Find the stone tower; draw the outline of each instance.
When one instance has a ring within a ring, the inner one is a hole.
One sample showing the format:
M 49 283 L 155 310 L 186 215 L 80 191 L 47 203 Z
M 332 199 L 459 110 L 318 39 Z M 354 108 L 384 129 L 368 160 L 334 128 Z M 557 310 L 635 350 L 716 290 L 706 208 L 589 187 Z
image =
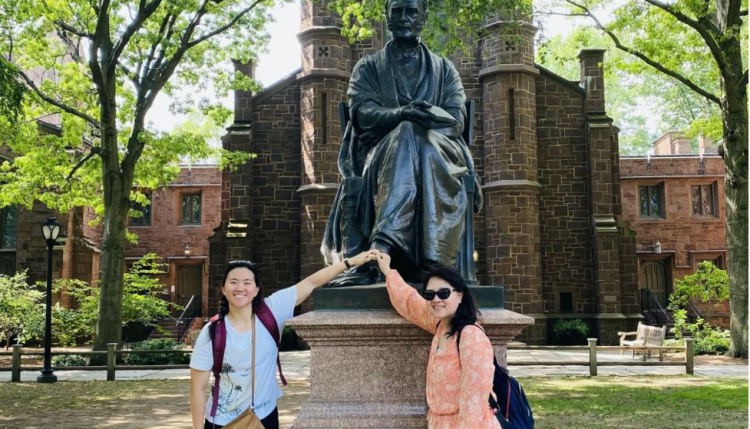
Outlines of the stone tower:
M 535 317 L 536 324 L 527 328 L 525 335 L 528 341 L 541 342 L 545 336 L 542 298 L 539 217 L 539 194 L 536 122 L 536 81 L 539 71 L 535 66 L 533 44 L 536 28 L 528 22 L 511 23 L 498 19 L 489 19 L 485 27 L 485 35 L 482 41 L 482 68 L 477 75 L 482 84 L 484 190 L 486 201 L 485 223 L 486 229 L 487 284 L 504 285 L 506 306 L 510 310 Z

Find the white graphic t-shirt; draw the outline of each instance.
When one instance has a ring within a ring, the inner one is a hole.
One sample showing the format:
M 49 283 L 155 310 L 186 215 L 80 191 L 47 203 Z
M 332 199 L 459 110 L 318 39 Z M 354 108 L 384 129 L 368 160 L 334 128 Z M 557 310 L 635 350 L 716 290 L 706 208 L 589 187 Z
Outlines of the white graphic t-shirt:
M 235 331 L 228 319 L 224 318 L 227 336 L 220 380 L 219 399 L 215 418 L 210 416 L 213 399 L 213 389 L 207 401 L 205 414 L 208 421 L 220 425 L 225 425 L 251 406 L 252 396 L 250 383 L 251 377 L 251 362 L 252 332 L 239 333 Z M 278 349 L 271 335 L 256 315 L 255 326 L 257 330 L 256 337 L 255 399 L 254 404 L 254 411 L 260 419 L 267 417 L 276 407 L 277 399 L 283 395 L 276 379 L 276 362 Z M 296 299 L 296 288 L 294 286 L 278 291 L 265 299 L 276 320 L 281 334 L 285 320 L 292 318 Z M 194 345 L 190 367 L 202 371 L 211 371 L 213 364 L 213 352 L 208 323 L 202 330 Z

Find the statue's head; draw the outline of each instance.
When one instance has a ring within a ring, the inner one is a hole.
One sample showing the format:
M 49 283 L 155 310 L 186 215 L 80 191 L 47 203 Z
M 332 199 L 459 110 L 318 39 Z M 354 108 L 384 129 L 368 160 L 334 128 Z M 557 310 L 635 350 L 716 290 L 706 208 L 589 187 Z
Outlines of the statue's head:
M 387 0 L 385 6 L 387 28 L 391 31 L 394 39 L 403 39 L 418 38 L 426 22 L 428 14 L 428 7 L 427 0 Z

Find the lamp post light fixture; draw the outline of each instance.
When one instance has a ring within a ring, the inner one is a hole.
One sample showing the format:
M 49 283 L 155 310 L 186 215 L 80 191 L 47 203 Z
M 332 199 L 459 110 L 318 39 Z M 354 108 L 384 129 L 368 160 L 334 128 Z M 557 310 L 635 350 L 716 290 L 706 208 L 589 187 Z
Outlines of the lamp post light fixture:
M 658 254 L 662 253 L 662 246 L 660 242 L 658 240 L 654 245 L 654 252 Z
M 41 224 L 42 234 L 46 242 L 48 250 L 47 265 L 47 278 L 45 320 L 44 353 L 43 369 L 37 378 L 37 382 L 42 383 L 53 383 L 57 381 L 57 377 L 53 373 L 51 366 L 51 317 L 52 295 L 52 267 L 53 249 L 56 243 L 60 233 L 60 224 L 55 217 L 51 217 Z
M 189 246 L 186 242 L 183 251 L 184 255 L 186 256 L 190 256 L 192 253 L 192 251 Z

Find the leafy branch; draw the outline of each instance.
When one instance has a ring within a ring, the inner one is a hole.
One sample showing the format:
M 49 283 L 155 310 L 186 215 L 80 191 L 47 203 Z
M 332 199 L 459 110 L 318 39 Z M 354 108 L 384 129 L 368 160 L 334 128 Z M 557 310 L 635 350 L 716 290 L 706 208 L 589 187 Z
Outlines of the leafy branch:
M 687 25 L 698 33 L 705 42 L 718 66 L 722 74 L 726 68 L 726 62 L 723 54 L 715 36 L 720 34 L 720 30 L 714 24 L 708 16 L 704 15 L 695 20 L 686 15 L 672 6 L 659 0 L 644 0 L 648 3 L 670 14 L 682 23 Z
M 697 93 L 720 106 L 721 104 L 719 97 L 705 90 L 689 79 L 678 72 L 670 69 L 655 61 L 645 54 L 631 47 L 623 45 L 619 39 L 612 31 L 605 27 L 602 23 L 587 7 L 572 0 L 564 0 L 568 3 L 582 10 L 586 16 L 590 17 L 595 23 L 597 27 L 611 38 L 617 48 L 627 53 L 635 56 L 659 71 L 679 81 Z
M 248 13 L 253 10 L 256 6 L 264 0 L 256 0 L 253 4 L 241 11 L 231 20 L 224 25 L 188 43 L 188 49 L 210 38 L 220 34 L 224 32 L 230 28 L 234 25 Z
M 97 129 L 101 129 L 101 126 L 99 122 L 91 116 L 72 107 L 53 98 L 41 91 L 31 78 L 22 70 L 16 70 L 18 74 L 29 88 L 33 90 L 41 99 L 48 103 L 61 109 L 66 112 L 78 117 L 84 120 Z
M 101 152 L 101 148 L 97 147 L 92 147 L 87 154 L 78 161 L 72 168 L 65 180 L 67 184 L 71 181 L 76 171 L 81 167 L 89 160 L 96 155 L 99 155 Z

